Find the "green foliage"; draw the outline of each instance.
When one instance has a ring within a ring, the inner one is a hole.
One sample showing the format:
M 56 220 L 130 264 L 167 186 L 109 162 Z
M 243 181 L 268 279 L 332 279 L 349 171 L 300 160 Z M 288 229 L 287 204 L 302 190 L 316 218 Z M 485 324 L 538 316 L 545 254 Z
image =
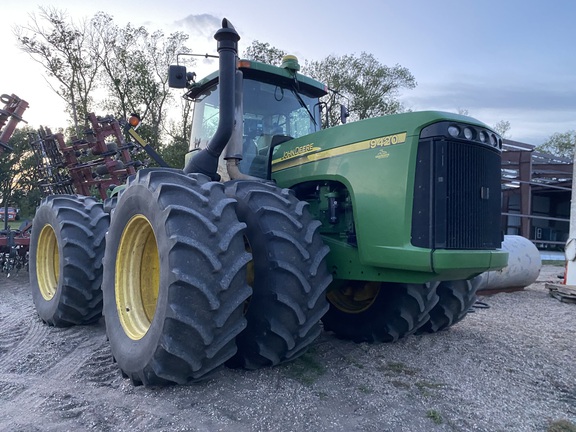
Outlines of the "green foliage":
M 420 391 L 422 395 L 428 397 L 432 395 L 431 390 L 435 390 L 444 387 L 444 384 L 425 381 L 419 380 L 421 381 L 418 381 L 414 384 L 416 388 Z
M 159 31 L 150 32 L 146 27 L 128 24 L 123 27 L 116 24 L 110 15 L 101 12 L 79 23 L 73 22 L 67 14 L 52 7 L 40 7 L 38 16 L 32 14 L 29 24 L 15 27 L 14 33 L 21 49 L 46 69 L 49 83 L 54 91 L 67 102 L 75 131 L 71 134 L 81 136 L 85 115 L 93 111 L 100 115 L 110 114 L 118 118 L 125 118 L 132 113 L 138 113 L 144 123 L 139 132 L 145 141 L 174 161 L 179 160 L 189 140 L 190 108 L 182 108 L 180 117 L 171 123 L 168 117 L 168 109 L 176 105 L 168 87 L 168 66 L 176 62 L 177 54 L 191 51 L 185 46 L 189 36 L 179 31 L 167 35 Z M 416 83 L 409 70 L 398 65 L 391 67 L 383 65 L 372 55 L 363 52 L 359 55 L 330 56 L 323 60 L 307 63 L 307 73 L 324 82 L 339 92 L 340 101 L 349 106 L 351 121 L 398 112 L 404 110 L 397 98 L 401 88 L 414 88 Z M 279 66 L 286 51 L 255 40 L 244 52 L 244 57 Z M 330 105 L 330 125 L 339 122 L 339 108 L 333 96 L 325 101 Z M 95 107 L 93 96 L 97 90 L 104 90 L 106 95 L 101 106 Z
M 192 105 L 190 101 L 184 99 L 180 99 L 180 117 L 176 120 L 171 122 L 168 129 L 167 134 L 169 138 L 169 143 L 160 148 L 159 152 L 163 158 L 171 167 L 180 168 L 184 167 L 184 159 L 189 147 L 191 127 L 191 123 Z
M 428 410 L 426 414 L 427 418 L 431 419 L 436 425 L 442 424 L 443 420 L 441 415 L 438 411 L 434 410 Z
M 46 70 L 49 78 L 48 82 L 52 89 L 67 103 L 74 127 L 79 128 L 81 121 L 91 109 L 92 99 L 91 95 L 95 87 L 100 65 L 97 53 L 98 47 L 93 44 L 93 38 L 94 34 L 90 26 L 85 22 L 77 24 L 72 21 L 65 12 L 56 9 L 52 7 L 39 7 L 40 11 L 39 16 L 31 14 L 29 24 L 15 27 L 14 31 L 19 47 Z
M 22 218 L 32 216 L 35 208 L 38 204 L 40 198 L 39 191 L 36 187 L 34 171 L 35 163 L 34 156 L 29 145 L 28 134 L 34 131 L 29 127 L 16 129 L 9 141 L 9 145 L 13 147 L 13 151 L 8 153 L 2 153 L 0 156 L 0 199 L 1 205 L 3 208 L 6 202 L 10 206 L 19 207 Z
M 346 100 L 350 114 L 350 121 L 358 120 L 401 112 L 405 110 L 398 99 L 399 91 L 404 88 L 411 89 L 416 87 L 415 79 L 408 69 L 398 65 L 391 67 L 382 64 L 371 54 L 363 52 L 359 56 L 353 55 L 336 56 L 332 55 L 320 61 L 306 62 L 305 73 L 322 82 L 326 83 L 328 87 L 335 90 Z M 330 113 L 331 124 L 337 123 L 340 115 L 339 110 Z M 346 101 L 340 99 L 341 104 Z
M 122 28 L 114 24 L 111 16 L 101 12 L 92 17 L 91 24 L 98 38 L 99 56 L 102 65 L 101 84 L 109 92 L 105 104 L 107 110 L 117 117 L 126 118 L 132 113 L 138 113 L 146 127 L 140 132 L 144 139 L 154 147 L 159 148 L 162 142 L 162 133 L 166 123 L 167 109 L 172 99 L 168 84 L 168 76 L 167 72 L 169 65 L 175 63 L 177 54 L 190 51 L 185 45 L 188 35 L 178 31 L 167 36 L 162 32 L 158 31 L 151 33 L 144 27 L 135 27 L 129 24 Z
M 288 54 L 285 51 L 272 46 L 268 43 L 260 42 L 256 40 L 243 52 L 243 57 L 247 59 L 256 61 L 276 66 L 280 66 L 282 62 L 282 57 Z
M 551 423 L 547 429 L 547 432 L 576 432 L 576 424 L 568 420 L 560 420 L 552 422 Z
M 74 130 L 71 134 L 81 136 L 87 113 L 95 111 L 99 115 L 111 114 L 119 118 L 125 118 L 132 113 L 138 113 L 148 128 L 142 130 L 142 137 L 154 147 L 161 146 L 164 131 L 167 127 L 167 109 L 173 101 L 168 85 L 168 66 L 176 61 L 176 54 L 190 51 L 185 45 L 189 35 L 179 32 L 166 35 L 160 31 L 150 32 L 144 27 L 134 27 L 131 23 L 121 28 L 114 23 L 112 17 L 102 12 L 98 13 L 91 19 L 76 23 L 64 12 L 52 7 L 40 8 L 39 16 L 32 14 L 30 22 L 22 26 L 16 26 L 14 32 L 21 49 L 47 70 L 49 85 L 68 105 Z M 94 91 L 102 89 L 107 93 L 102 107 L 94 107 Z
M 405 110 L 398 99 L 399 91 L 404 88 L 409 89 L 415 88 L 416 83 L 415 79 L 408 69 L 397 64 L 391 67 L 382 64 L 371 54 L 363 52 L 359 55 L 347 55 L 341 56 L 331 55 L 320 61 L 305 61 L 302 72 L 328 85 L 329 88 L 338 91 L 340 102 L 348 106 L 351 121 L 401 112 Z M 243 53 L 246 58 L 274 65 L 280 65 L 282 57 L 286 55 L 285 51 L 255 40 Z M 339 105 L 333 103 L 333 98 L 325 101 L 331 108 L 329 114 L 331 126 L 340 122 L 340 114 Z
M 403 375 L 413 376 L 418 374 L 418 370 L 410 367 L 405 364 L 401 362 L 388 362 L 384 365 L 377 366 L 377 369 L 383 372 L 388 376 Z
M 170 167 L 177 168 L 184 168 L 184 159 L 186 154 L 188 150 L 189 143 L 179 136 L 177 139 L 175 139 L 170 143 L 162 147 L 159 152 L 163 159 L 167 162 Z
M 551 136 L 548 139 L 544 144 L 536 147 L 536 150 L 539 151 L 557 156 L 565 157 L 570 159 L 574 159 L 574 151 L 576 144 L 576 130 L 570 130 L 563 133 L 555 133 Z
M 296 360 L 286 365 L 285 370 L 290 378 L 294 379 L 306 386 L 312 386 L 321 376 L 325 374 L 326 370 L 322 363 L 320 363 L 314 355 L 314 350 L 311 349 Z

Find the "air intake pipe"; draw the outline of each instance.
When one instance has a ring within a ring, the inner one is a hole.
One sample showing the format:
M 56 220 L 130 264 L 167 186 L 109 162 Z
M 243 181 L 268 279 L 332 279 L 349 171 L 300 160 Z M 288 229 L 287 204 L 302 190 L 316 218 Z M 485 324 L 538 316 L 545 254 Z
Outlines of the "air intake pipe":
M 214 37 L 217 41 L 217 49 L 219 56 L 219 123 L 216 131 L 206 148 L 202 149 L 192 157 L 183 170 L 187 173 L 202 173 L 217 181 L 221 179 L 217 172 L 219 158 L 232 135 L 234 127 L 235 115 L 235 77 L 237 61 L 239 35 L 231 23 L 225 17 L 222 22 L 222 28 L 215 33 Z

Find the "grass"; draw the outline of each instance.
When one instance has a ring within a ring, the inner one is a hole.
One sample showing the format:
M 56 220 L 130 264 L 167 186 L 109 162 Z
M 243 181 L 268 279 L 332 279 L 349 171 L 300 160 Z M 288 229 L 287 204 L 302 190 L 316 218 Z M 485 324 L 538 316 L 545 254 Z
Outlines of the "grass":
M 365 394 L 369 394 L 373 393 L 373 391 L 371 387 L 363 384 L 363 385 L 358 386 L 358 390 L 363 393 Z
M 571 421 L 565 420 L 558 420 L 551 423 L 550 424 L 547 430 L 547 432 L 576 432 L 576 424 L 572 423 Z
M 320 391 L 316 393 L 316 394 L 320 400 L 326 400 L 328 399 L 328 395 L 327 393 L 323 391 Z
M 397 380 L 393 380 L 390 382 L 395 388 L 402 389 L 410 389 L 411 387 L 411 385 L 402 381 Z
M 431 419 L 436 425 L 442 424 L 443 420 L 441 415 L 438 411 L 434 410 L 428 410 L 426 414 L 426 417 Z
M 356 360 L 355 358 L 343 355 L 343 360 L 347 362 L 349 364 L 360 369 L 364 369 L 364 365 Z
M 415 383 L 415 387 L 420 391 L 422 395 L 427 397 L 432 395 L 431 394 L 430 390 L 435 390 L 444 387 L 444 384 L 439 383 L 435 383 L 424 381 L 418 381 Z
M 542 265 L 548 265 L 560 267 L 564 267 L 565 266 L 565 262 L 562 260 L 542 260 Z
M 21 225 L 21 221 L 10 221 L 9 220 L 8 225 L 11 229 L 17 229 Z M 2 229 L 3 231 L 5 223 L 4 220 L 0 220 L 0 229 Z
M 296 360 L 289 363 L 285 366 L 287 374 L 290 378 L 297 380 L 306 386 L 310 386 L 316 382 L 321 376 L 325 374 L 326 370 L 325 366 L 316 359 L 311 349 Z
M 389 376 L 398 375 L 404 375 L 413 376 L 417 374 L 418 370 L 410 367 L 401 362 L 388 362 L 384 365 L 378 366 L 377 369 L 384 372 Z

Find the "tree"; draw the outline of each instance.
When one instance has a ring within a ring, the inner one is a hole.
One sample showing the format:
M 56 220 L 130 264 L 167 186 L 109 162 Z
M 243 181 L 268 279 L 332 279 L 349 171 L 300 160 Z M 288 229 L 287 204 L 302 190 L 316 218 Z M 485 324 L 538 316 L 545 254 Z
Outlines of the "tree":
M 504 140 L 504 138 L 508 140 L 511 136 L 508 133 L 511 128 L 510 122 L 508 121 L 502 120 L 495 124 L 493 128 Z
M 565 157 L 570 159 L 574 159 L 574 152 L 576 145 L 576 130 L 570 130 L 563 133 L 555 133 L 548 138 L 542 145 L 536 147 L 536 150 L 558 156 Z
M 176 168 L 180 168 L 184 166 L 184 159 L 189 147 L 191 128 L 191 123 L 192 105 L 191 101 L 181 98 L 180 101 L 180 117 L 170 122 L 167 134 L 170 141 L 158 150 L 163 159 L 171 166 Z
M 306 62 L 305 70 L 307 74 L 324 83 L 330 88 L 338 91 L 338 94 L 347 99 L 351 120 L 360 120 L 373 117 L 402 112 L 404 108 L 398 99 L 399 90 L 403 88 L 413 89 L 416 85 L 415 79 L 408 69 L 397 65 L 390 67 L 382 64 L 371 54 L 363 52 L 359 56 L 353 55 L 336 56 L 332 55 L 320 61 Z M 335 116 L 339 116 L 339 112 L 331 114 L 333 124 Z
M 282 62 L 282 58 L 287 54 L 285 51 L 272 46 L 268 43 L 258 42 L 260 41 L 256 40 L 244 51 L 243 56 L 244 58 L 260 62 L 277 66 L 280 66 Z
M 39 200 L 39 192 L 36 187 L 34 171 L 35 163 L 33 154 L 29 145 L 28 134 L 34 132 L 31 127 L 17 128 L 9 141 L 9 145 L 13 148 L 13 152 L 4 152 L 0 157 L 0 185 L 1 209 L 7 206 L 15 206 L 21 208 L 21 213 L 26 216 L 31 215 Z
M 143 126 L 140 132 L 151 145 L 159 147 L 166 117 L 166 108 L 171 98 L 168 85 L 168 66 L 176 61 L 177 54 L 190 51 L 184 44 L 189 36 L 181 32 L 176 32 L 166 36 L 160 31 L 149 33 L 145 27 L 135 27 L 128 23 L 123 29 L 115 24 L 110 16 L 100 11 L 91 21 L 99 38 L 97 44 L 102 46 L 100 59 L 103 67 L 102 80 L 104 86 L 108 91 L 106 106 L 114 115 L 125 118 L 132 113 L 138 113 L 143 121 Z
M 56 85 L 47 79 L 50 86 L 66 103 L 70 111 L 74 127 L 78 130 L 80 119 L 84 119 L 91 108 L 91 93 L 95 86 L 99 68 L 98 45 L 93 44 L 93 33 L 91 28 L 85 20 L 78 24 L 73 23 L 65 13 L 52 7 L 40 7 L 39 18 L 32 14 L 30 22 L 23 26 L 16 26 L 14 32 L 20 47 L 23 51 L 29 54 L 32 59 L 44 67 Z
M 398 94 L 401 88 L 413 89 L 416 85 L 415 79 L 408 69 L 397 65 L 390 67 L 382 64 L 371 54 L 363 52 L 358 56 L 350 55 L 339 56 L 331 55 L 320 61 L 306 61 L 302 72 L 328 85 L 329 88 L 337 91 L 338 98 L 346 98 L 351 120 L 361 120 L 367 118 L 402 112 L 404 108 L 398 99 Z M 247 48 L 243 54 L 246 58 L 279 66 L 286 51 L 276 48 L 267 43 L 263 43 L 256 40 Z M 339 121 L 340 113 L 333 99 L 325 100 L 329 106 L 329 124 L 335 124 Z

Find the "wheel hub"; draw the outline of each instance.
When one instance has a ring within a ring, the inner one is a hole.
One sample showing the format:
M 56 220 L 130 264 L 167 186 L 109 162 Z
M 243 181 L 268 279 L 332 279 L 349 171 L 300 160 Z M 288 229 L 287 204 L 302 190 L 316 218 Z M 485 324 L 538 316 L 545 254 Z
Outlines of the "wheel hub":
M 118 315 L 122 326 L 127 336 L 134 340 L 139 340 L 146 334 L 154 318 L 159 291 L 160 269 L 160 263 L 157 244 L 153 229 L 146 217 L 142 215 L 136 215 L 130 219 L 124 230 L 119 244 L 116 262 L 115 292 Z
M 38 241 L 36 261 L 36 272 L 40 293 L 45 300 L 50 301 L 54 296 L 57 290 L 59 278 L 59 255 L 57 238 L 52 226 L 47 224 L 42 229 L 39 236 Z
M 381 287 L 381 282 L 346 281 L 343 284 L 327 293 L 328 300 L 338 309 L 346 313 L 360 313 L 370 308 L 377 297 Z

